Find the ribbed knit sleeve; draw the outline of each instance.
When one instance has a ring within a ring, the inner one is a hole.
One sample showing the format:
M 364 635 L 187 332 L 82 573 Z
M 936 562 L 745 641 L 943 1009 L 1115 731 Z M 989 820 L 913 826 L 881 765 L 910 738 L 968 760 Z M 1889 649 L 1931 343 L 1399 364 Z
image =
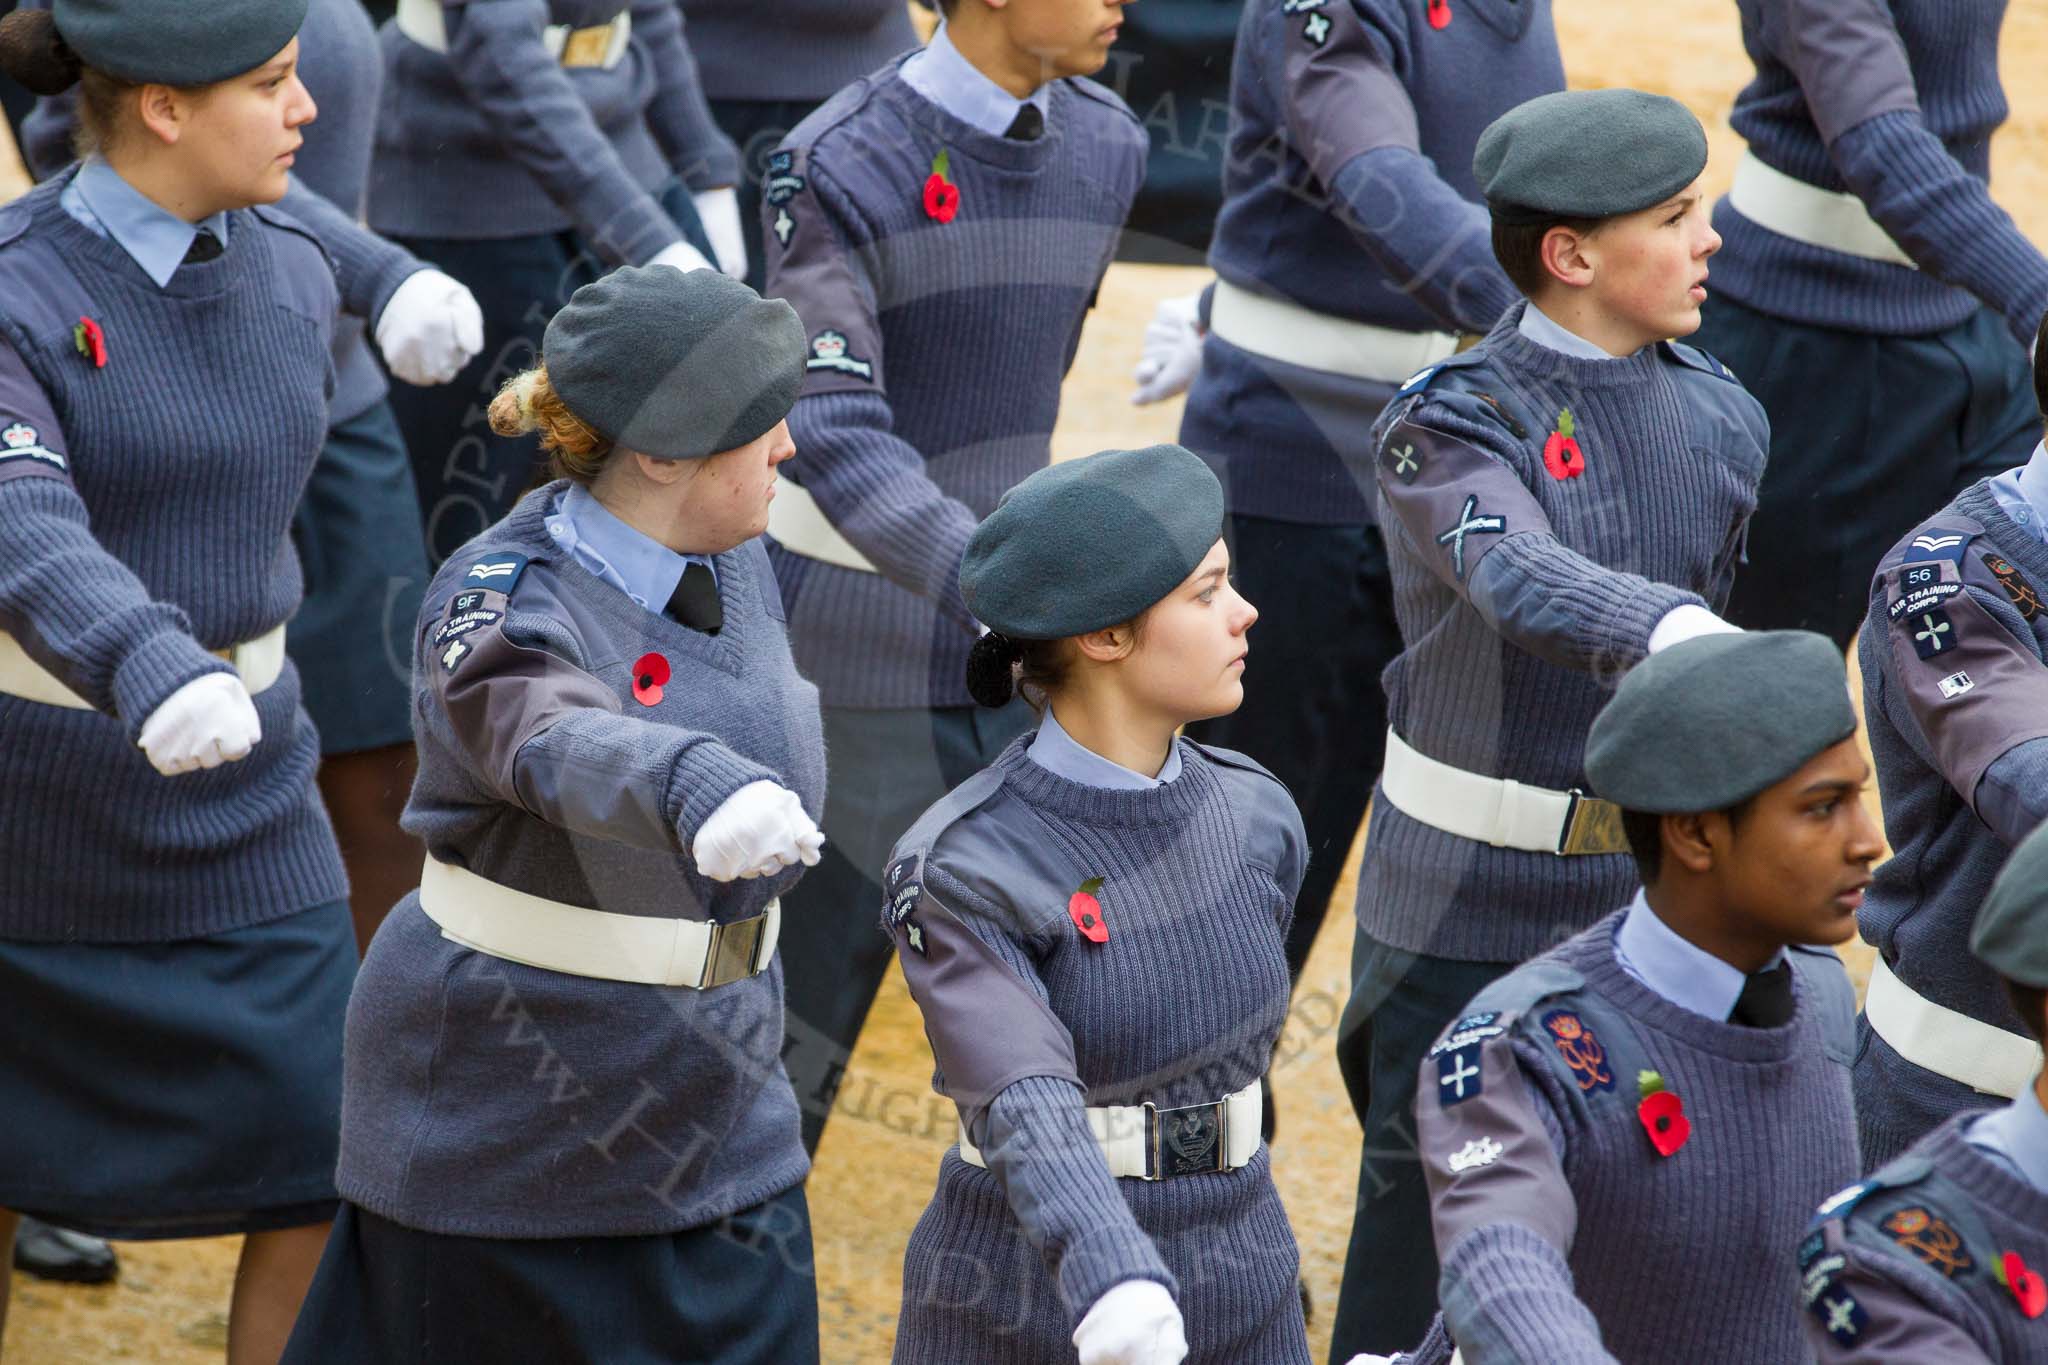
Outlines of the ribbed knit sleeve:
M 929 475 L 924 457 L 894 432 L 894 419 L 887 396 L 879 392 L 827 392 L 801 397 L 789 418 L 804 486 L 843 537 L 869 558 L 891 581 L 933 602 L 965 625 L 973 621 L 957 588 L 959 565 L 978 519 L 964 503 L 942 491 Z
M 408 277 L 427 266 L 417 256 L 363 226 L 355 216 L 344 211 L 294 176 L 279 206 L 311 230 L 332 258 L 343 310 L 374 326 L 394 291 Z
M 1986 183 L 1959 164 L 1915 109 L 1885 113 L 1859 124 L 1834 141 L 1829 149 L 1844 180 L 1864 202 L 1873 217 L 1928 274 L 1969 291 L 2003 315 L 2022 346 L 2031 347 L 2048 304 L 2048 261 L 1992 198 Z
M 448 65 L 463 94 L 486 116 L 508 155 L 522 164 L 595 249 L 613 262 L 643 264 L 683 235 L 653 197 L 638 184 L 561 65 L 542 46 L 542 32 L 552 20 L 545 0 L 493 0 L 447 8 Z
M 1467 1365 L 1515 1365 L 1539 1361 L 1547 1365 L 1614 1365 L 1615 1359 L 1603 1346 L 1597 1321 L 1575 1295 L 1571 1271 L 1555 1247 L 1533 1231 L 1514 1223 L 1496 1223 L 1477 1228 L 1444 1252 L 1440 1290 L 1444 1321 Z
M 631 8 L 635 36 L 645 39 L 652 57 L 655 73 L 654 93 L 646 111 L 651 129 L 678 176 L 693 192 L 737 183 L 739 175 L 738 151 L 712 119 L 697 63 L 686 39 L 685 22 L 678 0 L 635 0 Z
M 175 690 L 205 673 L 231 671 L 230 665 L 193 639 L 189 620 L 177 606 L 153 599 L 139 578 L 93 538 L 87 508 L 67 479 L 35 475 L 0 481 L 0 626 L 16 637 L 31 656 L 92 705 L 121 719 L 133 738 L 152 711 Z M 14 352 L 6 350 L 0 363 L 18 367 Z
M 1386 146 L 1355 158 L 1338 173 L 1333 186 L 1336 209 L 1354 236 L 1385 272 L 1392 287 L 1412 296 L 1440 318 L 1446 329 L 1484 333 L 1519 296 L 1492 253 L 1490 217 L 1482 206 L 1468 201 L 1441 179 L 1433 165 L 1416 150 Z

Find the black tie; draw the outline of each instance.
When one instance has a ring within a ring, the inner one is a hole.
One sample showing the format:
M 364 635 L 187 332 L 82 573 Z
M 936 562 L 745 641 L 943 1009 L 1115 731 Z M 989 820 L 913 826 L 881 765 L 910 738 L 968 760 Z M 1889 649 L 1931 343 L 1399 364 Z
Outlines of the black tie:
M 220 256 L 224 249 L 220 240 L 209 229 L 198 229 L 181 264 L 191 264 L 208 262 Z
M 690 562 L 665 607 L 666 614 L 684 626 L 715 636 L 722 626 L 722 607 L 714 574 L 709 566 L 698 562 Z
M 1770 1028 L 1782 1026 L 1790 1021 L 1794 1014 L 1794 999 L 1792 985 L 1792 971 L 1789 962 L 1781 961 L 1777 966 L 1748 975 L 1741 993 L 1730 1014 L 1730 1021 L 1753 1027 Z
M 1044 126 L 1043 116 L 1036 105 L 1028 102 L 1022 105 L 1005 135 L 1009 140 L 1034 141 L 1042 135 Z

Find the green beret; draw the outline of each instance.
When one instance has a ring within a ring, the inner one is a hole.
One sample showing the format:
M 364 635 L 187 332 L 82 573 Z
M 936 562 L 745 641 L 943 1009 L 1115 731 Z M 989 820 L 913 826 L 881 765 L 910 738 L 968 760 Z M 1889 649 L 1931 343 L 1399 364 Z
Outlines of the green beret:
M 1804 630 L 1713 634 L 1683 641 L 1645 659 L 1628 673 L 1591 726 L 1585 752 L 1585 770 L 1596 794 L 1628 810 L 1661 814 L 1723 810 L 1745 801 L 1794 773 L 1811 758 L 1854 734 L 1856 726 L 1842 655 L 1826 637 Z
M 1200 565 L 1222 534 L 1224 503 L 1220 481 L 1201 459 L 1179 445 L 1165 444 L 1137 450 L 1110 450 L 1040 469 L 1011 489 L 971 536 L 960 571 L 960 587 L 969 609 L 993 631 L 1017 640 L 1053 640 L 1130 621 L 1174 590 Z
M 85 66 L 125 81 L 188 87 L 208 85 L 252 70 L 276 56 L 300 32 L 310 0 L 51 0 L 51 18 L 59 35 Z
M 1490 124 L 1478 140 L 1473 163 L 1475 177 L 1495 218 L 1510 225 L 1543 222 L 1561 218 L 1603 219 L 1651 208 L 1689 186 L 1703 171 L 1709 154 L 1705 131 L 1696 117 L 1675 99 L 1631 89 L 1558 92 L 1538 97 L 1513 108 Z
M 2035 989 L 2048 989 L 2048 823 L 2038 827 L 2015 847 L 1978 913 L 1970 941 L 1973 952 L 2001 976 Z
M 578 289 L 545 329 L 542 352 L 551 386 L 578 418 L 612 442 L 657 459 L 696 459 L 748 444 L 788 416 L 804 379 L 807 344 L 796 310 L 783 300 L 764 300 L 746 285 L 707 268 L 685 273 L 665 265 L 622 268 Z

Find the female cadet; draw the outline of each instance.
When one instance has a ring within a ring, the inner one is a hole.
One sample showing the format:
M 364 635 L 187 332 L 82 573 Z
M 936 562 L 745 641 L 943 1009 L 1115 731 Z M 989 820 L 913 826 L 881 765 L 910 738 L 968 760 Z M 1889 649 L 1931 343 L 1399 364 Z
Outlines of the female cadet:
M 56 0 L 52 10 L 11 15 L 0 28 L 0 67 L 39 93 L 82 84 L 81 118 L 98 154 L 0 211 L 0 790 L 8 794 L 0 850 L 0 1146 L 0 1208 L 103 1234 L 150 1239 L 247 1232 L 229 1318 L 230 1361 L 275 1360 L 314 1267 L 332 1210 L 343 1013 L 355 956 L 341 863 L 314 785 L 316 743 L 282 639 L 301 587 L 289 521 L 326 433 L 335 282 L 317 242 L 273 210 L 314 105 L 294 73 L 306 0 L 219 0 L 202 7 L 143 0 Z M 11 1240 L 15 1213 L 0 1211 L 0 1241 Z
M 1260 1077 L 1285 1018 L 1290 988 L 1283 939 L 1306 864 L 1303 825 L 1284 787 L 1248 758 L 1174 738 L 1178 726 L 1236 708 L 1253 609 L 1228 583 L 1221 485 L 1198 457 L 1177 446 L 1102 453 L 1031 474 L 972 535 L 959 577 L 965 599 L 990 630 L 969 658 L 969 688 L 983 706 L 1008 702 L 1016 670 L 1042 724 L 927 812 L 898 846 L 885 876 L 885 916 L 938 1060 L 935 1085 L 959 1106 L 963 1129 L 908 1247 L 896 1359 L 1034 1363 L 1067 1356 L 1069 1336 L 1084 1365 L 1306 1362 L 1309 1357 L 1296 1279 L 1298 1254 L 1260 1142 Z
M 422 884 L 389 914 L 368 952 L 349 1011 L 339 1186 L 346 1201 L 287 1358 L 390 1363 L 434 1359 L 815 1361 L 817 1329 L 796 1102 L 781 1065 L 780 897 L 817 855 L 825 763 L 816 691 L 795 672 L 761 534 L 780 463 L 795 453 L 784 420 L 802 380 L 806 341 L 794 310 L 716 272 L 629 266 L 580 289 L 546 327 L 542 365 L 516 377 L 491 406 L 500 431 L 540 431 L 562 478 L 535 491 L 442 569 L 426 593 L 414 660 L 420 770 L 405 821 L 429 846 Z
M 545 321 L 576 287 L 616 264 L 708 265 L 711 254 L 729 275 L 746 269 L 736 198 L 737 153 L 710 119 L 676 0 L 403 0 L 381 35 L 386 69 L 367 206 L 369 226 L 446 269 L 475 292 L 485 317 L 483 353 L 444 388 L 395 391 L 391 399 L 413 461 L 430 557 L 435 562 L 506 514 L 537 472 L 535 442 L 494 433 L 484 415 L 493 390 L 539 346 Z

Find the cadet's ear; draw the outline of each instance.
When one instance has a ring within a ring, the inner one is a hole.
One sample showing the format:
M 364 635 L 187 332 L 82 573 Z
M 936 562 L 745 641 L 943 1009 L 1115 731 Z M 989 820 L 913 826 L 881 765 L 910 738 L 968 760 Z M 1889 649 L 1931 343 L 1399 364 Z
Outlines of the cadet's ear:
M 1725 827 L 1725 817 L 1717 813 L 1665 814 L 1661 820 L 1663 855 L 1667 861 L 1674 860 L 1694 875 L 1703 875 L 1713 870 L 1716 848 L 1725 845 L 1728 832 Z M 1724 828 L 1718 831 L 1709 829 L 1710 822 L 1718 819 L 1724 821 Z

